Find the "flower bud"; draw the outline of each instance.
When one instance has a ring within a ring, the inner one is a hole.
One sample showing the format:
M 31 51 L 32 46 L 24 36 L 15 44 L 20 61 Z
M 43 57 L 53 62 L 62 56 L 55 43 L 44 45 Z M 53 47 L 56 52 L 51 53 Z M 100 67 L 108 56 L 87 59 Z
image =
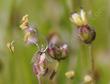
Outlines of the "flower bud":
M 59 45 L 61 44 L 57 45 L 54 45 L 54 47 L 49 46 L 47 51 L 49 55 L 50 56 L 54 59 L 59 60 L 65 59 L 67 56 L 67 54 L 68 50 L 67 52 L 68 48 L 69 47 L 63 48 L 64 45 L 68 46 L 66 45 L 68 44 Z
M 31 27 L 30 28 L 28 15 L 26 15 L 22 17 L 20 28 L 24 31 L 24 40 L 26 44 L 36 44 L 38 39 L 37 38 L 37 33 L 35 29 Z
M 66 58 L 67 57 L 68 49 L 68 45 L 66 43 L 62 43 L 57 34 L 53 35 L 52 33 L 53 37 L 52 35 L 51 37 L 48 41 L 48 47 L 47 51 L 48 55 L 54 59 L 58 60 L 62 60 Z
M 78 27 L 78 32 L 80 40 L 84 42 L 86 44 L 90 44 L 95 40 L 96 34 L 95 30 L 92 28 L 91 28 L 87 25 L 80 27 L 79 29 Z
M 91 44 L 94 39 L 95 41 L 96 34 L 95 30 L 88 25 L 87 17 L 86 16 L 86 12 L 83 10 L 81 10 L 80 14 L 76 13 L 74 13 L 72 14 L 70 19 L 72 19 L 70 20 L 76 24 L 79 36 L 79 39 L 85 43 L 86 44 Z
M 47 66 L 46 68 L 47 63 L 46 56 L 45 52 L 42 52 L 40 51 L 36 53 L 34 57 L 33 66 L 33 71 L 35 75 L 38 79 L 42 76 L 44 75 L 47 70 Z
M 27 44 L 36 44 L 37 42 L 37 33 L 35 29 L 30 27 L 24 30 L 25 34 L 24 36 L 24 40 L 26 43 Z
M 93 80 L 91 76 L 90 75 L 86 75 L 84 78 L 84 83 L 88 84 L 92 84 Z
M 65 76 L 69 79 L 73 79 L 75 75 L 75 72 L 73 71 L 69 71 L 65 73 Z

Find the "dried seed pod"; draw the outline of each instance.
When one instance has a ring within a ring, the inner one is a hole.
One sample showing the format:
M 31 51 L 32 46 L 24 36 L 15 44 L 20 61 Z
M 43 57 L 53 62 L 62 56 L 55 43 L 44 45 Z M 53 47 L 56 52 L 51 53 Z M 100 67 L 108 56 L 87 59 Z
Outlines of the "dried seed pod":
M 69 71 L 65 73 L 65 76 L 69 79 L 73 79 L 75 75 L 75 72 L 72 70 L 73 71 Z

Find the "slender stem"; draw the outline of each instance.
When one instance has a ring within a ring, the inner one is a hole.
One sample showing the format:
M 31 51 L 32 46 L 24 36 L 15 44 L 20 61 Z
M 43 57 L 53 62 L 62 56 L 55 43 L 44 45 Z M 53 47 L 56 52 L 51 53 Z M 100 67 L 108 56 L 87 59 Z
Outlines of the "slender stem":
M 40 49 L 40 48 L 38 44 L 39 43 L 34 43 L 34 44 L 38 49 L 39 51 Z
M 38 84 L 43 84 L 41 82 L 41 78 L 39 76 L 38 78 Z
M 55 70 L 56 72 L 59 66 L 59 62 L 58 60 L 55 67 Z
M 95 63 L 94 56 L 92 50 L 93 45 L 91 43 L 89 46 L 89 55 L 91 58 L 91 68 L 93 81 L 94 83 L 92 84 L 95 84 L 95 78 L 94 80 L 95 75 L 94 77 L 95 67 Z

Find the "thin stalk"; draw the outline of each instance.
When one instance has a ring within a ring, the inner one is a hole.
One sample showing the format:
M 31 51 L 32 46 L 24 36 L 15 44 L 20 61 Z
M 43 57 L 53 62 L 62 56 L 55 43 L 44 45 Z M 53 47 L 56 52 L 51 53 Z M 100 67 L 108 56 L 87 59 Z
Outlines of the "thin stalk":
M 43 84 L 41 82 L 41 78 L 39 76 L 38 78 L 38 84 Z
M 39 43 L 34 43 L 34 44 L 38 49 L 39 51 L 40 49 L 40 48 L 38 44 Z
M 89 46 L 89 55 L 91 58 L 91 68 L 93 81 L 93 84 L 95 84 L 95 78 L 94 80 L 95 75 L 94 77 L 95 67 L 95 63 L 94 56 L 92 51 L 93 49 L 92 50 L 93 46 L 91 43 Z

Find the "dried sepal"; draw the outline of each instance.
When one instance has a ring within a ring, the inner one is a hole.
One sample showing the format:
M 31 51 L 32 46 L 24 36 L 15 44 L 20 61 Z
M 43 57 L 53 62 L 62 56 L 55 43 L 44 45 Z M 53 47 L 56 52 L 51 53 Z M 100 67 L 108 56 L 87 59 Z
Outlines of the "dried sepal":
M 71 21 L 73 22 L 78 26 L 84 25 L 83 24 L 83 23 L 81 18 L 79 14 L 75 13 L 73 13 L 72 16 Z
M 86 12 L 82 9 L 80 13 L 81 19 L 82 19 L 83 25 L 87 25 L 88 24 L 87 19 Z
M 10 41 L 12 42 L 9 42 L 6 44 L 8 49 L 9 49 L 11 53 L 14 53 L 15 49 L 14 45 L 14 41 Z
M 28 22 L 28 17 L 30 17 L 26 14 L 27 15 L 24 15 L 21 21 L 23 22 L 27 21 L 25 22 Z
M 70 20 L 76 24 L 78 26 L 87 25 L 87 21 L 86 12 L 82 9 L 80 12 L 80 14 L 76 13 L 74 13 L 71 15 L 71 19 Z
M 22 17 L 20 28 L 23 30 L 29 27 L 29 24 L 28 15 L 26 15 Z
M 28 15 L 26 15 L 22 17 L 20 28 L 23 30 L 24 34 L 24 40 L 26 44 L 36 44 L 38 39 L 37 38 L 37 33 L 35 29 L 31 27 L 30 28 L 29 22 Z

